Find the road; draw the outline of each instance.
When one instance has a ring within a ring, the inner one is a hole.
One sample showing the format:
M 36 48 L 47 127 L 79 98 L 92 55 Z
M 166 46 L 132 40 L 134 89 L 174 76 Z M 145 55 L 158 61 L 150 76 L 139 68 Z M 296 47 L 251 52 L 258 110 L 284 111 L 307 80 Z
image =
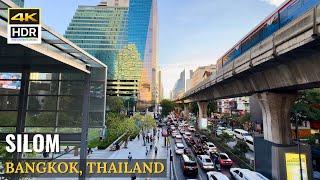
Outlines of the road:
M 196 179 L 203 180 L 207 180 L 207 176 L 206 171 L 200 168 L 200 167 L 197 161 L 198 167 L 198 175 L 196 176 L 187 176 L 183 174 L 182 165 L 181 167 L 180 160 L 180 155 L 176 155 L 175 152 L 175 140 L 170 135 L 170 140 L 171 144 L 170 144 L 173 156 L 173 163 L 175 171 L 175 175 L 177 178 L 177 180 Z M 221 172 L 227 176 L 231 179 L 232 179 L 228 169 L 222 168 L 222 170 Z M 192 148 L 186 144 L 185 140 L 183 137 L 183 142 L 184 146 L 190 148 L 188 149 L 192 150 Z M 193 155 L 195 159 L 196 154 L 192 151 L 192 157 Z M 196 141 L 197 138 L 193 136 L 194 137 Z M 232 167 L 236 167 L 236 165 L 235 165 Z M 193 133 L 191 134 L 193 135 Z M 219 152 L 219 149 L 218 150 Z

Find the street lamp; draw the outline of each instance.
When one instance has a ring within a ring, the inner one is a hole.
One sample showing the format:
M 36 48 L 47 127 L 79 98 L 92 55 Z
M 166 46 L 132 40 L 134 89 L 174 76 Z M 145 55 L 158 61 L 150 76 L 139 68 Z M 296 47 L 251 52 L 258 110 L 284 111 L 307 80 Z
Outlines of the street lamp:
M 303 180 L 303 172 L 301 158 L 301 152 L 300 141 L 298 133 L 298 129 L 300 122 L 303 118 L 304 118 L 306 117 L 302 115 L 301 112 L 295 112 L 293 115 L 293 119 L 295 122 L 295 130 L 296 140 L 298 153 L 299 157 L 299 161 L 300 175 L 300 179 Z

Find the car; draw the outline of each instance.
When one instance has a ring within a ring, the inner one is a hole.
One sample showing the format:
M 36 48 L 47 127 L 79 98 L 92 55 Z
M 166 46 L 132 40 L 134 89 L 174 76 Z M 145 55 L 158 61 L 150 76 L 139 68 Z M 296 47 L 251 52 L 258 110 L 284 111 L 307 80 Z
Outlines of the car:
M 161 122 L 159 122 L 157 126 L 160 127 L 166 126 L 165 125 L 165 123 Z
M 217 158 L 219 158 L 219 162 L 222 167 L 232 167 L 233 163 L 233 162 L 226 153 L 219 153 L 219 157 Z
M 173 138 L 174 137 L 179 134 L 178 133 L 177 131 L 176 131 L 172 131 L 171 133 Z
M 261 174 L 257 172 L 252 171 L 248 169 L 235 168 L 231 168 L 230 171 L 231 176 L 235 179 L 238 180 L 245 180 L 243 179 L 250 180 L 268 180 L 268 178 L 267 178 Z
M 187 140 L 186 138 L 186 143 L 191 146 L 193 146 L 195 144 L 195 140 L 191 137 L 190 136 Z
M 182 134 L 186 133 L 185 132 L 185 131 L 182 127 L 180 130 L 181 135 Z
M 205 154 L 204 150 L 201 144 L 198 143 L 193 145 L 193 149 L 196 155 L 198 155 Z
M 170 125 L 171 130 L 175 130 L 177 128 L 173 125 Z
M 176 143 L 175 148 L 175 153 L 179 155 L 183 154 L 184 152 L 184 147 L 183 143 Z
M 241 140 L 242 140 L 246 137 L 244 136 L 250 136 L 250 134 L 246 131 L 242 129 L 234 129 L 233 134 L 234 132 L 235 137 Z
M 227 128 L 219 126 L 216 130 L 216 135 L 219 136 L 223 134 L 223 131 Z
M 195 138 L 196 137 L 200 137 L 200 134 L 196 132 L 197 133 L 194 133 Z
M 209 171 L 208 173 L 207 171 L 207 176 L 208 180 L 229 180 L 229 178 L 225 175 L 220 172 L 214 171 Z
M 187 154 L 183 154 L 180 159 L 181 164 L 183 172 L 183 174 L 188 175 L 195 175 L 195 177 L 198 173 L 198 167 L 196 162 L 194 158 L 193 157 L 193 156 Z
M 188 138 L 192 137 L 192 135 L 189 131 L 185 131 L 184 136 L 184 138 Z
M 208 153 L 213 152 L 217 152 L 217 147 L 211 142 L 206 142 L 205 144 L 204 142 L 205 148 L 206 148 Z
M 193 132 L 196 131 L 195 127 L 194 126 L 190 126 L 189 125 L 188 130 Z
M 208 155 L 197 155 L 197 159 L 201 168 L 207 171 L 215 170 L 214 169 L 214 165 L 212 161 Z
M 184 149 L 184 154 L 191 155 L 192 155 L 192 153 L 191 149 L 190 149 L 186 147 Z
M 182 143 L 182 136 L 179 134 L 178 133 L 175 137 L 175 142 L 178 143 L 176 142 Z
M 206 143 L 204 142 L 208 141 L 208 139 L 205 135 L 201 135 L 200 138 L 200 140 L 202 143 Z

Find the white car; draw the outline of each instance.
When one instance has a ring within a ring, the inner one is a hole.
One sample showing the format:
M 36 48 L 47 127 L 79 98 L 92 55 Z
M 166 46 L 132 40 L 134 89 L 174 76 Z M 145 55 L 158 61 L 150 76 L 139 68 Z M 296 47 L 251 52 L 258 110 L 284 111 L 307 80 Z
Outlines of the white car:
M 179 134 L 178 133 L 175 137 L 175 139 L 182 139 L 182 136 Z
M 207 174 L 208 180 L 229 180 L 229 178 L 225 175 L 220 172 L 214 171 L 211 171 L 207 172 Z
M 191 132 L 187 131 L 185 131 L 184 135 L 188 137 L 191 137 L 192 136 Z
M 200 167 L 207 171 L 214 170 L 214 165 L 212 161 L 208 155 L 198 155 L 197 157 Z
M 252 171 L 248 169 L 235 168 L 231 168 L 230 171 L 230 173 L 234 179 L 239 180 L 268 180 L 268 178 L 267 178 L 261 174 L 257 172 Z
M 217 147 L 211 142 L 206 142 L 204 145 L 207 150 L 208 154 L 212 152 L 217 152 Z
M 194 131 L 192 132 L 196 131 L 195 127 L 193 126 L 189 126 L 188 129 L 190 131 Z
M 180 155 L 184 153 L 184 147 L 183 143 L 176 143 L 175 148 L 175 153 Z
M 227 128 L 223 127 L 221 127 L 221 126 L 217 128 L 216 131 L 216 135 L 219 136 L 223 134 L 223 131 Z

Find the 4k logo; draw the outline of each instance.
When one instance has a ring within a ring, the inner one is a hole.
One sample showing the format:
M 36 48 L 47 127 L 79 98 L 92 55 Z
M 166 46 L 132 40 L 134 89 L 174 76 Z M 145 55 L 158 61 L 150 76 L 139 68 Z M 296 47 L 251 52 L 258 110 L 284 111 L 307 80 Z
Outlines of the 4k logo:
M 16 8 L 9 8 L 8 13 L 9 20 L 8 21 L 8 44 L 40 44 L 41 42 L 41 35 L 40 14 L 40 9 L 17 8 Z

